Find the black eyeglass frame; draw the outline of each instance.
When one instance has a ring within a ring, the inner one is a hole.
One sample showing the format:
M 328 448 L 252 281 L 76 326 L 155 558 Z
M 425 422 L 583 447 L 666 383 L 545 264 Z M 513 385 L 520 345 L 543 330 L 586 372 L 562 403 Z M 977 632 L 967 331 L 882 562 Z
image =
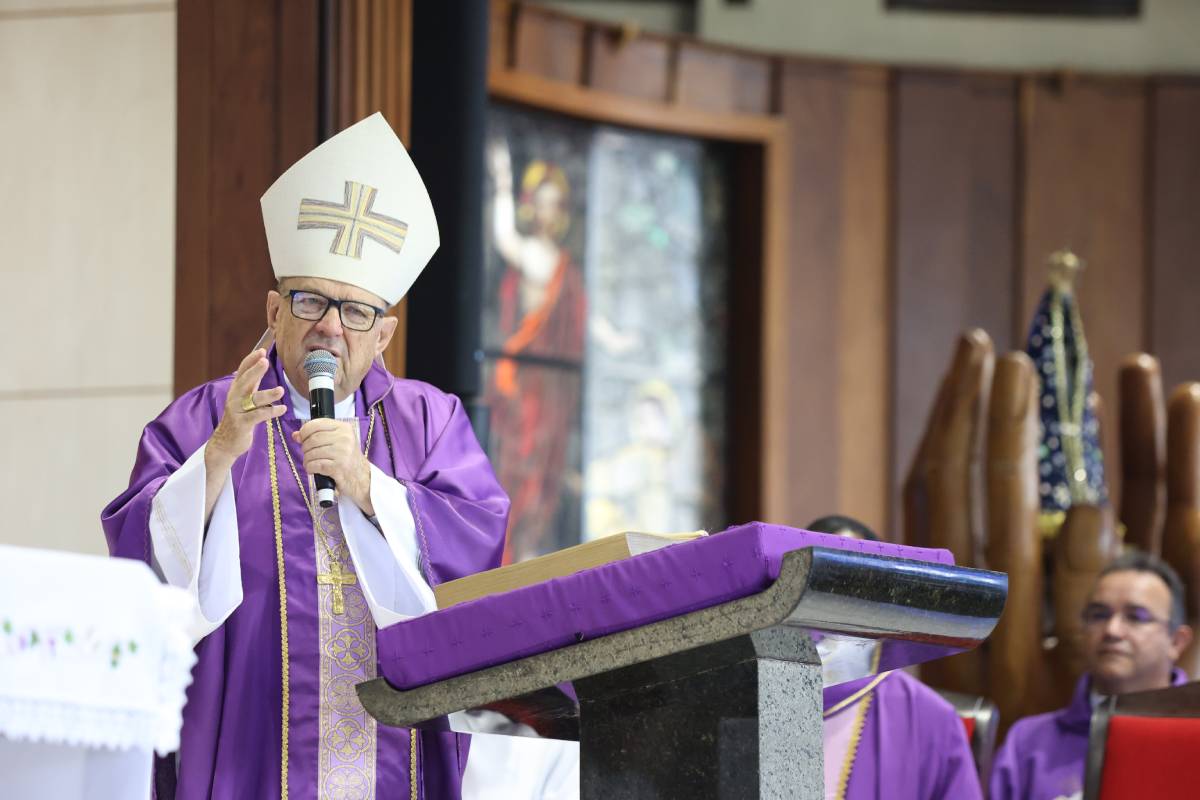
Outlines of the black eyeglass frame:
M 326 316 L 331 308 L 337 308 L 339 319 L 343 327 L 358 332 L 371 331 L 381 315 L 386 315 L 387 309 L 377 307 L 365 302 L 356 300 L 337 300 L 310 290 L 294 289 L 287 292 L 289 299 L 289 309 L 294 317 L 308 321 L 318 322 Z M 347 303 L 371 309 L 374 313 L 370 323 L 366 328 L 360 328 L 347 324 L 342 311 L 342 305 Z M 295 310 L 296 295 L 301 294 L 322 299 L 327 303 L 320 316 L 314 318 L 300 315 Z
M 1096 603 L 1089 603 L 1080 613 L 1080 620 L 1086 627 L 1103 625 L 1107 625 L 1115 615 L 1120 617 L 1125 625 L 1133 627 L 1140 627 L 1155 624 L 1161 624 L 1172 630 L 1171 620 L 1157 617 L 1150 610 L 1140 606 L 1126 607 L 1117 610 L 1107 605 Z M 1139 611 L 1145 612 L 1145 616 L 1135 613 Z

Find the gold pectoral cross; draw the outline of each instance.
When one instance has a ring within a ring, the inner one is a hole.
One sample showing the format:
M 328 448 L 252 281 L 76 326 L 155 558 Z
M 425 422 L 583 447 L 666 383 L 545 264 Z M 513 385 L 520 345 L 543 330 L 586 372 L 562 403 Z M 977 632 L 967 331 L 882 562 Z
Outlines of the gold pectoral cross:
M 340 561 L 334 561 L 331 566 L 330 571 L 326 573 L 319 573 L 316 578 L 319 585 L 331 585 L 333 589 L 333 599 L 332 610 L 335 615 L 343 615 L 345 610 L 344 597 L 342 586 L 347 585 L 357 584 L 357 579 L 355 574 L 342 571 L 342 565 Z

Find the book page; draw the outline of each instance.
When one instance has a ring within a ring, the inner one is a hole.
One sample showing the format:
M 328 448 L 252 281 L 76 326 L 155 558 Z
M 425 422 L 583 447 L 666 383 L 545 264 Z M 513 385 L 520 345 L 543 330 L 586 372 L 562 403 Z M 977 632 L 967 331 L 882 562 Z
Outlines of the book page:
M 689 532 L 667 533 L 627 532 L 625 535 L 629 551 L 631 556 L 653 551 L 676 543 L 693 540 L 700 537 L 709 535 L 705 530 Z

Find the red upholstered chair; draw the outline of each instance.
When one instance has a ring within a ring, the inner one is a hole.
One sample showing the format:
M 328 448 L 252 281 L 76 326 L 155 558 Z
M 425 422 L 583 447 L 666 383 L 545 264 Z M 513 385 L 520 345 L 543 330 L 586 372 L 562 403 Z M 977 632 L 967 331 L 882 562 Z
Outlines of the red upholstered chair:
M 942 690 L 938 690 L 940 695 L 952 704 L 962 721 L 981 780 L 985 782 L 989 774 L 999 726 L 999 713 L 995 703 L 983 697 Z
M 1200 760 L 1200 682 L 1180 686 L 1108 698 L 1093 714 L 1089 736 L 1089 745 L 1084 800 L 1124 800 L 1128 798 L 1188 798 L 1200 796 L 1194 771 Z

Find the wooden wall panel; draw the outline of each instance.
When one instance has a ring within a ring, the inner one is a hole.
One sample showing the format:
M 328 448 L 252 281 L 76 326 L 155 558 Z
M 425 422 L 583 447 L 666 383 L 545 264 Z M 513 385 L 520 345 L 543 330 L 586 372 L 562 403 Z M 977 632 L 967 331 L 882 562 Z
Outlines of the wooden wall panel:
M 177 107 L 175 316 L 173 384 L 176 396 L 213 375 L 210 369 L 209 331 L 211 324 L 208 290 L 211 262 L 208 212 L 212 203 L 210 180 L 212 160 L 210 97 L 212 93 L 213 4 L 194 0 L 181 0 L 177 6 Z
M 519 71 L 570 83 L 583 82 L 585 58 L 584 54 L 586 25 L 582 21 L 526 5 L 521 5 L 517 8 L 514 19 L 515 29 L 511 39 L 513 47 L 510 57 L 511 66 Z
M 959 333 L 972 326 L 986 329 L 1000 354 L 1015 344 L 1010 336 L 1015 287 L 1016 79 L 943 72 L 905 70 L 895 77 L 895 215 L 894 458 L 892 463 L 893 519 L 898 525 L 899 491 L 924 430 L 941 377 L 948 368 Z
M 319 57 L 320 22 L 318 9 L 312 2 L 302 2 L 289 9 L 281 8 L 278 17 L 277 95 L 278 99 L 278 112 L 275 124 L 278 140 L 276 163 L 281 172 L 308 153 L 319 139 L 317 94 L 321 79 Z
M 412 0 L 348 0 L 337 6 L 335 41 L 330 67 L 336 73 L 334 106 L 335 114 L 330 136 L 379 110 L 403 142 L 408 143 L 411 82 L 411 12 Z
M 220 375 L 234 370 L 265 328 L 265 295 L 274 282 L 263 226 L 259 198 L 277 177 L 276 118 L 279 108 L 274 66 L 279 56 L 276 9 L 264 3 L 243 3 L 230 0 L 214 3 L 214 28 L 218 31 L 237 31 L 234 35 L 216 35 L 213 45 L 213 94 L 219 108 L 214 109 L 211 131 L 213 152 L 222 155 L 215 160 L 210 179 L 213 202 L 209 210 L 211 225 L 210 258 L 221 268 L 211 271 L 210 300 L 214 323 L 210 329 L 209 348 L 215 359 L 226 353 L 224 362 L 209 365 Z
M 863 521 L 887 539 L 897 538 L 888 517 L 889 479 L 888 460 L 891 432 L 890 372 L 891 298 L 889 275 L 889 77 L 885 69 L 861 67 L 849 70 L 845 105 L 839 235 L 837 307 L 837 400 L 838 408 L 837 509 Z
M 333 23 L 337 27 L 330 37 L 336 43 L 328 66 L 335 74 L 330 82 L 335 87 L 331 105 L 335 112 L 331 129 L 325 133 L 332 135 L 378 111 L 382 114 L 405 145 L 409 145 L 412 68 L 412 0 L 347 0 L 337 5 Z M 395 334 L 384 355 L 385 366 L 395 375 L 404 376 L 407 333 L 407 299 L 403 299 L 388 313 L 400 320 Z
M 669 40 L 655 37 L 636 37 L 625 41 L 618 31 L 605 27 L 597 27 L 589 31 L 589 43 L 590 63 L 587 71 L 589 84 L 593 88 L 658 102 L 667 102 L 671 99 L 673 74 L 672 46 Z
M 780 110 L 790 129 L 792 221 L 789 282 L 783 289 L 794 311 L 784 337 L 793 343 L 793 365 L 786 379 L 794 407 L 794 425 L 785 433 L 789 473 L 795 489 L 793 518 L 769 521 L 802 526 L 818 516 L 839 511 L 829 506 L 837 497 L 838 454 L 837 351 L 837 304 L 839 241 L 841 218 L 841 144 L 846 133 L 844 124 L 848 77 L 845 69 L 817 67 L 795 62 L 784 62 L 780 77 Z
M 1165 392 L 1184 380 L 1200 380 L 1200 79 L 1158 81 L 1150 92 L 1152 183 L 1150 196 L 1151 242 L 1151 269 L 1148 331 L 1150 351 L 1160 359 Z
M 175 391 L 179 393 L 206 380 L 231 372 L 265 329 L 265 294 L 274 284 L 262 223 L 259 197 L 288 165 L 317 144 L 317 40 L 318 12 L 316 0 L 283 4 L 262 0 L 181 0 L 178 7 L 178 99 L 179 131 L 177 166 Z
M 772 110 L 772 60 L 765 56 L 722 49 L 690 43 L 682 43 L 679 48 L 676 93 L 676 99 L 680 104 L 697 109 L 715 112 L 738 112 L 768 115 Z
M 514 8 L 510 0 L 491 0 L 490 5 L 491 19 L 489 25 L 489 70 L 493 71 L 507 69 L 512 66 L 512 55 L 510 48 L 513 33 L 512 24 Z
M 1057 248 L 1069 246 L 1088 263 L 1077 290 L 1084 327 L 1095 366 L 1096 388 L 1109 410 L 1102 435 L 1110 497 L 1119 497 L 1119 443 L 1114 416 L 1118 363 L 1126 355 L 1146 346 L 1146 265 L 1146 86 L 1140 81 L 1092 77 L 1067 83 L 1029 78 L 1022 83 L 1024 174 L 1020 305 L 1014 334 L 1023 338 L 1046 282 L 1046 257 Z

